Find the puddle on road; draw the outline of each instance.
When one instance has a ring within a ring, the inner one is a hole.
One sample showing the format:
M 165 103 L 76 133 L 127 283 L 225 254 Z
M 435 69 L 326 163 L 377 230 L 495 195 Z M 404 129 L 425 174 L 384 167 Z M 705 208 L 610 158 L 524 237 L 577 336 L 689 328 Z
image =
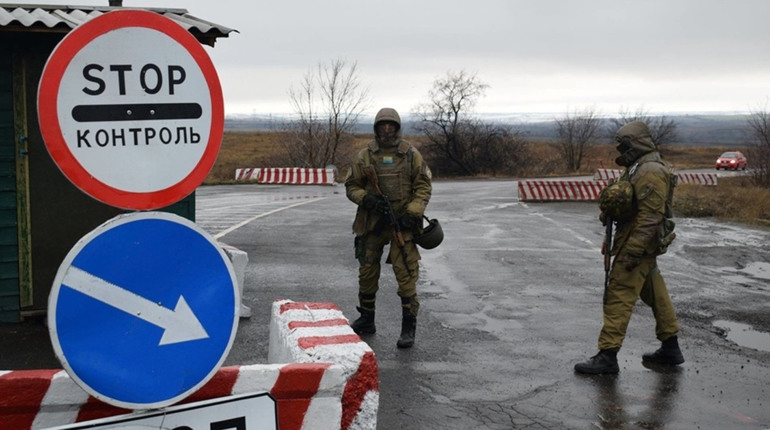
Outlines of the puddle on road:
M 714 326 L 719 328 L 725 330 L 726 338 L 740 346 L 746 347 L 762 351 L 770 352 L 770 333 L 766 333 L 754 330 L 751 326 L 730 321 L 718 320 L 713 322 Z
M 770 263 L 764 262 L 752 262 L 739 269 L 727 267 L 716 269 L 721 272 L 720 277 L 724 280 L 732 284 L 748 287 L 756 288 L 763 291 L 767 290 L 767 281 L 770 280 Z
M 746 265 L 746 267 L 742 271 L 758 279 L 770 280 L 770 263 L 760 262 L 753 262 Z

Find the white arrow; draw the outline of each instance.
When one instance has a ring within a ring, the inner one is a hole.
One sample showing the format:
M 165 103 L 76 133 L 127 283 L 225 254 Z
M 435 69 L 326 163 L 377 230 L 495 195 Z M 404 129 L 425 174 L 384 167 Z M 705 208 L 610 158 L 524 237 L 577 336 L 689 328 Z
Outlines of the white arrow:
M 164 333 L 160 340 L 159 345 L 163 345 L 208 338 L 209 336 L 181 294 L 173 311 L 134 293 L 104 280 L 71 265 L 67 271 L 62 282 L 69 287 L 86 295 L 145 321 L 164 329 Z

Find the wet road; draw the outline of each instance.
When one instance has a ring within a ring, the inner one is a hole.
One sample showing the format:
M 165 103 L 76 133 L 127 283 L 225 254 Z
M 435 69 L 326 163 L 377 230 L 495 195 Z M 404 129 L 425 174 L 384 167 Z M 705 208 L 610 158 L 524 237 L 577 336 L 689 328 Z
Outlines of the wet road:
M 376 352 L 381 374 L 378 429 L 766 429 L 770 428 L 770 320 L 766 311 L 770 290 L 770 231 L 705 220 L 677 219 L 678 238 L 659 262 L 683 327 L 680 340 L 687 363 L 674 370 L 644 368 L 640 355 L 657 348 L 652 313 L 640 302 L 619 355 L 620 375 L 583 377 L 573 373 L 573 364 L 594 354 L 601 321 L 601 298 L 604 274 L 600 249 L 603 232 L 594 203 L 519 203 L 515 181 L 436 182 L 427 215 L 440 219 L 447 239 L 438 249 L 424 250 L 418 289 L 422 303 L 415 348 L 401 351 L 394 346 L 400 329 L 400 306 L 392 273 L 386 266 L 378 295 L 377 334 L 364 338 Z M 354 211 L 341 186 L 295 186 L 233 185 L 198 188 L 197 195 L 197 223 L 223 241 L 248 252 L 250 261 L 246 271 L 244 302 L 252 308 L 253 318 L 241 322 L 235 344 L 225 364 L 266 363 L 270 302 L 283 299 L 336 302 L 350 319 L 356 318 L 357 270 L 350 227 Z

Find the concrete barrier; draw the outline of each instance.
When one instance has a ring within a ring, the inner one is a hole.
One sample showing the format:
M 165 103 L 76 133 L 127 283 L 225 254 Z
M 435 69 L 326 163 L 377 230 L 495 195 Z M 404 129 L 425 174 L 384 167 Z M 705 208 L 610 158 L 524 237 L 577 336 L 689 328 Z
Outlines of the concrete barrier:
M 602 188 L 607 185 L 607 181 L 577 180 L 561 180 L 557 181 L 537 180 L 519 180 L 518 185 L 519 201 L 593 201 L 597 200 Z
M 376 429 L 376 415 L 379 401 L 377 364 L 373 351 L 353 333 L 340 309 L 330 303 L 307 303 L 282 300 L 274 303 L 270 326 L 269 364 L 223 367 L 199 390 L 179 403 L 186 403 L 244 393 L 269 391 L 277 402 L 280 430 L 317 429 L 321 430 Z M 88 395 L 62 369 L 0 371 L 0 429 L 39 429 L 125 414 L 131 412 L 102 402 Z M 286 364 L 274 364 L 272 359 L 291 360 Z
M 256 181 L 258 179 L 261 169 L 259 168 L 240 168 L 235 170 L 235 181 L 243 181 L 252 180 Z
M 333 185 L 335 181 L 334 169 L 330 168 L 262 168 L 259 174 L 258 182 L 268 184 L 318 184 Z
M 679 183 L 688 184 L 697 184 L 713 186 L 717 186 L 718 176 L 716 173 L 676 173 Z M 622 174 L 623 171 L 618 169 L 597 169 L 594 175 L 594 180 L 606 180 L 619 178 Z
M 698 184 L 710 186 L 716 186 L 718 181 L 718 175 L 715 173 L 676 173 L 680 184 Z
M 243 168 L 241 169 L 236 169 L 235 180 L 255 180 L 259 183 L 266 184 L 271 184 L 326 185 L 334 185 L 336 180 L 334 168 Z
M 295 363 L 291 364 L 236 366 L 222 367 L 206 385 L 180 403 L 187 403 L 237 394 L 269 391 L 276 400 L 281 430 L 295 430 L 312 428 L 327 429 L 338 429 L 341 416 L 341 400 L 346 382 L 342 366 L 325 363 Z M 106 404 L 90 396 L 83 390 L 62 370 L 28 370 L 20 371 L 0 372 L 0 429 L 40 429 L 130 413 L 131 411 Z
M 243 298 L 244 277 L 245 269 L 248 262 L 248 254 L 245 252 L 235 247 L 220 242 L 219 245 L 231 261 L 238 285 L 239 297 Z M 239 310 L 239 318 L 251 318 L 251 309 L 247 306 L 241 303 Z
M 351 330 L 348 321 L 334 303 L 295 302 L 288 300 L 274 301 L 270 329 L 269 362 L 283 362 L 318 363 L 329 362 L 341 365 L 344 369 L 344 375 L 347 381 L 342 397 L 342 418 L 339 429 L 375 429 L 377 411 L 379 402 L 378 369 L 374 351 Z
M 615 179 L 620 177 L 623 171 L 619 169 L 603 169 L 599 168 L 594 174 L 593 179 L 597 181 Z

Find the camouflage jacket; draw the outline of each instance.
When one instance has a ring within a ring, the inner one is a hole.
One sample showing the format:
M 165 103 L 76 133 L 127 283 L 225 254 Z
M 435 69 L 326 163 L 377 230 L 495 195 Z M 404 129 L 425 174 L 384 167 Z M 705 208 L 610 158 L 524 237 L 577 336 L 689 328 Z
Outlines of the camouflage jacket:
M 367 178 L 364 169 L 368 166 L 373 166 L 376 172 L 380 189 L 387 196 L 397 217 L 408 214 L 421 219 L 429 202 L 432 193 L 431 172 L 419 151 L 406 141 L 401 139 L 395 146 L 383 146 L 374 140 L 358 153 L 345 179 L 346 194 L 349 200 L 358 205 L 356 216 L 353 225 L 353 231 L 358 237 L 374 229 L 382 215 L 373 210 L 367 210 L 362 204 L 366 194 L 378 194 Z M 412 232 L 403 231 L 404 239 L 409 241 L 412 237 Z
M 673 239 L 673 223 L 670 219 L 672 215 L 670 206 L 676 181 L 672 178 L 672 174 L 662 160 L 658 152 L 654 151 L 643 155 L 630 166 L 621 176 L 620 181 L 630 181 L 634 191 L 634 203 L 631 208 L 633 212 L 626 222 L 618 222 L 611 255 L 633 256 L 638 257 L 659 255 L 666 251 L 667 246 Z

